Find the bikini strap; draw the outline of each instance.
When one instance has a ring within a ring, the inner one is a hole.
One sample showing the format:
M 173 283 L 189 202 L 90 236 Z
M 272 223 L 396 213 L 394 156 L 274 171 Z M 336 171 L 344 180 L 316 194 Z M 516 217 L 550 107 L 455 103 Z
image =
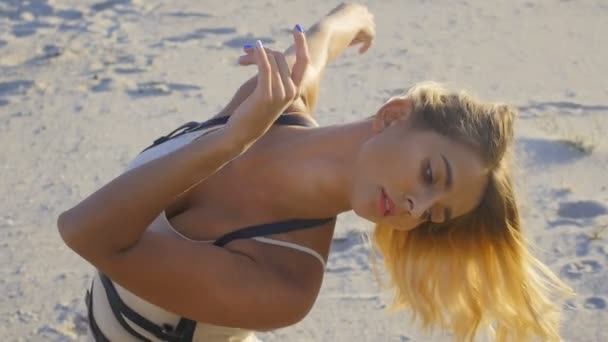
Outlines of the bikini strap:
M 144 149 L 141 153 L 151 148 L 184 134 L 198 131 L 218 126 L 225 125 L 228 121 L 230 117 L 228 116 L 220 116 L 201 122 L 192 121 L 184 124 L 175 129 L 168 134 L 160 137 L 154 140 L 153 144 Z M 294 126 L 313 127 L 317 124 L 312 120 L 300 115 L 291 115 L 288 113 L 284 113 L 275 120 L 274 124 L 287 126 L 291 125 Z
M 196 326 L 196 322 L 182 316 L 176 327 L 166 324 L 160 326 L 153 322 L 142 316 L 122 301 L 111 279 L 99 271 L 99 277 L 105 290 L 111 309 L 118 322 L 127 332 L 140 341 L 151 341 L 131 327 L 124 318 L 128 319 L 139 327 L 151 334 L 162 341 L 173 342 L 191 342 Z
M 311 248 L 298 244 L 286 241 L 279 240 L 271 238 L 263 237 L 253 237 L 252 239 L 263 243 L 272 245 L 279 246 L 290 249 L 299 251 L 310 255 L 317 259 L 320 263 L 324 270 L 326 266 L 325 260 L 322 255 L 315 250 Z
M 222 247 L 231 242 L 240 239 L 244 239 L 270 235 L 289 232 L 299 230 L 314 228 L 329 222 L 335 219 L 335 217 L 330 218 L 318 219 L 297 219 L 257 225 L 246 227 L 226 234 L 214 241 L 214 245 Z

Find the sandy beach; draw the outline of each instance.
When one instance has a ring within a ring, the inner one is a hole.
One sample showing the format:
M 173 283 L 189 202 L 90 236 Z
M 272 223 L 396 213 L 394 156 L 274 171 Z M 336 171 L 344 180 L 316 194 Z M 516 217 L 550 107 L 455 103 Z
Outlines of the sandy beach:
M 64 246 L 56 230 L 56 216 L 122 172 L 129 161 L 155 138 L 188 121 L 201 121 L 215 114 L 227 102 L 238 86 L 256 70 L 236 65 L 243 44 L 260 39 L 268 46 L 282 50 L 291 43 L 290 29 L 298 23 L 309 26 L 339 3 L 330 1 L 120 0 L 0 0 L 0 329 L 0 341 L 86 341 L 87 321 L 83 299 L 93 268 Z M 367 54 L 360 56 L 353 49 L 329 67 L 322 85 L 316 119 L 324 126 L 370 116 L 385 100 L 419 81 L 433 80 L 466 89 L 484 99 L 507 102 L 520 109 L 516 133 L 516 181 L 527 237 L 537 248 L 536 255 L 578 293 L 567 302 L 561 333 L 565 342 L 608 341 L 608 101 L 608 2 L 601 0 L 484 1 L 480 0 L 388 0 L 366 2 L 377 22 L 377 38 Z M 450 335 L 423 332 L 406 313 L 388 313 L 390 297 L 377 283 L 362 232 L 371 230 L 372 225 L 350 214 L 340 216 L 321 294 L 307 318 L 295 326 L 258 335 L 265 341 L 451 341 Z

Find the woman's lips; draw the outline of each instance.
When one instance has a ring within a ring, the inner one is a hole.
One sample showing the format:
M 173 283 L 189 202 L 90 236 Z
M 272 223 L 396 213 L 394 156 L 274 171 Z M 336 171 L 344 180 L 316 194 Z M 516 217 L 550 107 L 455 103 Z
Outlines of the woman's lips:
M 381 187 L 380 190 L 380 194 L 378 203 L 379 211 L 380 216 L 385 216 L 386 214 L 386 208 L 385 204 L 386 204 L 385 198 L 384 191 Z
M 395 207 L 394 203 L 383 188 L 381 188 L 380 205 L 381 216 L 391 216 L 393 215 L 395 211 Z

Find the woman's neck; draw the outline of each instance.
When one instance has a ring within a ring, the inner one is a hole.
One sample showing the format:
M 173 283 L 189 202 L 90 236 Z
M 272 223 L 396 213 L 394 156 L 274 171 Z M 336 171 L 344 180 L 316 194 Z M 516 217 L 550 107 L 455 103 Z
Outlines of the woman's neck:
M 260 158 L 254 158 L 248 166 L 248 170 L 252 170 L 252 180 L 259 183 L 269 197 L 268 201 L 278 210 L 291 216 L 303 218 L 312 217 L 332 217 L 352 209 L 350 201 L 356 159 L 361 145 L 373 135 L 371 119 L 365 119 L 353 123 L 293 131 L 289 131 L 288 135 L 274 141 L 275 146 L 269 149 L 270 153 Z

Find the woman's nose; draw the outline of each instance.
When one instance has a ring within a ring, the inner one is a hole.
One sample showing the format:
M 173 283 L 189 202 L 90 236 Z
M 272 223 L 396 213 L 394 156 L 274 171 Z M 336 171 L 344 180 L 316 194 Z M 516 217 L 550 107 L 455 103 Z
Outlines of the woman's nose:
M 407 195 L 406 197 L 405 206 L 410 215 L 417 218 L 421 218 L 427 210 L 431 207 L 434 200 L 432 194 L 421 194 L 419 195 Z

